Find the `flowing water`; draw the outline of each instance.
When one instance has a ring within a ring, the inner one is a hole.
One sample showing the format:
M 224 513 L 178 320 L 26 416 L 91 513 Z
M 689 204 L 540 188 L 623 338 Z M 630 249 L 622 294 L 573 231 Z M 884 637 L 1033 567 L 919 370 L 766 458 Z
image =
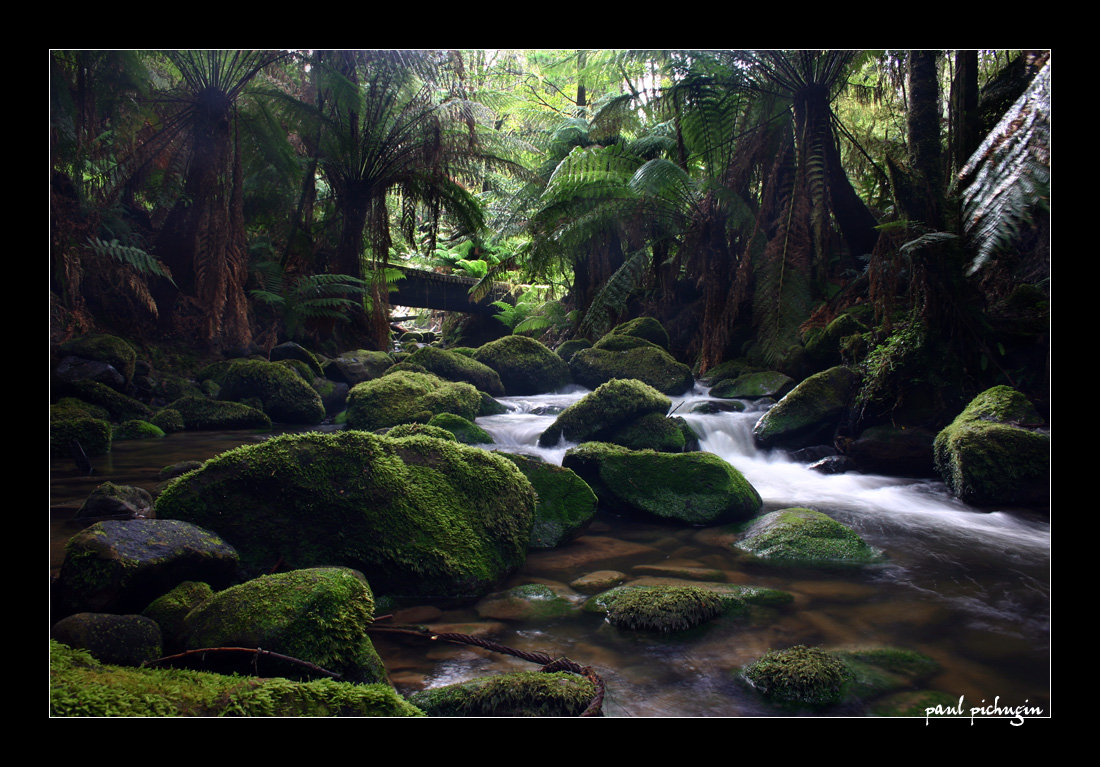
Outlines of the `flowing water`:
M 633 578 L 651 577 L 662 566 L 705 568 L 723 582 L 780 589 L 795 595 L 793 605 L 759 610 L 753 619 L 724 619 L 683 636 L 661 637 L 618 631 L 592 613 L 550 622 L 524 624 L 482 620 L 472 608 L 441 610 L 430 607 L 398 613 L 397 619 L 431 624 L 435 630 L 482 634 L 517 649 L 544 652 L 596 667 L 607 682 L 606 716 L 775 716 L 735 672 L 767 651 L 802 644 L 832 649 L 894 647 L 919 651 L 938 661 L 942 670 L 923 687 L 966 699 L 966 705 L 1036 706 L 1049 715 L 1049 523 L 1032 509 L 977 511 L 953 499 L 940 482 L 855 474 L 825 476 L 788 460 L 783 452 L 757 453 L 750 432 L 762 412 L 690 414 L 693 403 L 707 398 L 703 389 L 673 402 L 700 436 L 700 447 L 729 461 L 758 489 L 768 511 L 791 506 L 811 507 L 847 524 L 886 556 L 884 563 L 853 570 L 783 569 L 751 564 L 736 556 L 716 529 L 678 527 L 618 518 L 601 512 L 585 537 L 561 549 L 531 554 L 526 567 L 505 586 L 534 582 L 562 585 L 595 570 L 618 570 Z M 156 470 L 177 460 L 206 458 L 260 435 L 197 433 L 150 441 L 117 443 L 111 455 L 95 461 L 98 477 L 81 479 L 59 461 L 53 473 L 54 563 L 65 538 L 76 529 L 66 518 L 97 483 L 106 479 L 154 489 Z M 404 693 L 505 670 L 531 669 L 530 664 L 470 647 L 381 638 L 375 641 L 397 688 Z M 552 395 L 501 399 L 511 412 L 477 420 L 494 437 L 496 449 L 533 454 L 559 464 L 568 445 L 549 450 L 536 447 L 537 438 L 553 421 L 554 413 L 579 399 L 587 390 L 576 388 Z M 826 713 L 841 716 L 866 715 L 863 705 L 852 703 Z

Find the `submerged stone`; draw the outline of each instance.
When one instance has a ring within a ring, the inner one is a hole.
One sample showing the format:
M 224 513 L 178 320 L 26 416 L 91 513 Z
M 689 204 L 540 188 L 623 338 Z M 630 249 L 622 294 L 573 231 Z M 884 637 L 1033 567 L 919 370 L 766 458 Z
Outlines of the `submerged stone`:
M 790 508 L 769 513 L 747 524 L 742 538 L 733 544 L 734 548 L 753 555 L 760 560 L 779 564 L 800 565 L 829 564 L 864 564 L 877 561 L 879 557 L 855 531 L 820 512 L 803 508 Z
M 853 677 L 845 664 L 831 654 L 820 649 L 799 645 L 785 650 L 771 651 L 744 669 L 744 676 L 763 696 L 780 705 L 822 707 L 837 704 L 845 697 L 846 686 Z

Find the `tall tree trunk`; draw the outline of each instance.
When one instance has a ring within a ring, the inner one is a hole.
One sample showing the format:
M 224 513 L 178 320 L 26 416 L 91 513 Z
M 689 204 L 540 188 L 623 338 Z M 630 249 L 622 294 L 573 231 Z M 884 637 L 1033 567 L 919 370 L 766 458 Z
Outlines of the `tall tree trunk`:
M 909 164 L 915 185 L 910 215 L 932 230 L 943 230 L 943 210 L 944 181 L 941 160 L 939 86 L 937 75 L 937 51 L 909 51 L 907 74 L 910 102 L 907 120 L 909 139 Z

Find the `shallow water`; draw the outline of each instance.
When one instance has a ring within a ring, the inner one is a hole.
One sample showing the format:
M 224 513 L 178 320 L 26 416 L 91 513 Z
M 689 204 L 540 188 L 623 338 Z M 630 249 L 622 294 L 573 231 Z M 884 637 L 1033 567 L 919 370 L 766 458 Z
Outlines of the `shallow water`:
M 531 554 L 527 566 L 506 585 L 539 582 L 563 585 L 589 571 L 612 569 L 643 578 L 657 564 L 716 569 L 724 582 L 780 588 L 796 596 L 793 605 L 758 610 L 753 619 L 723 619 L 683 636 L 664 638 L 618 631 L 593 614 L 531 625 L 480 620 L 473 608 L 407 613 L 415 623 L 429 623 L 436 630 L 483 634 L 517 649 L 560 655 L 597 668 L 609 688 L 603 712 L 611 716 L 783 716 L 763 703 L 740 679 L 735 670 L 769 650 L 804 644 L 839 650 L 888 646 L 919 651 L 937 660 L 943 669 L 925 687 L 965 698 L 968 706 L 989 703 L 1038 706 L 1049 714 L 1049 523 L 1031 509 L 976 511 L 952 498 L 940 482 L 854 474 L 825 476 L 788 461 L 783 453 L 761 454 L 752 447 L 751 428 L 761 413 L 689 414 L 692 403 L 707 396 L 702 389 L 673 403 L 700 435 L 702 449 L 716 453 L 737 467 L 762 494 L 766 511 L 797 505 L 817 509 L 852 527 L 887 557 L 884 563 L 859 569 L 780 569 L 750 564 L 736 556 L 712 530 L 636 522 L 601 513 L 586 536 L 561 549 Z M 54 563 L 59 562 L 63 542 L 79 525 L 65 521 L 95 485 L 107 479 L 154 489 L 159 468 L 182 459 L 204 459 L 230 448 L 271 434 L 180 433 L 161 440 L 116 443 L 111 455 L 93 461 L 98 475 L 83 479 L 63 462 L 54 462 L 52 481 Z M 534 668 L 530 664 L 480 649 L 380 636 L 375 641 L 397 688 L 405 693 L 498 671 Z M 500 400 L 511 409 L 508 414 L 478 419 L 501 449 L 539 455 L 559 464 L 568 445 L 546 450 L 536 447 L 537 436 L 554 420 L 553 411 L 575 402 L 586 390 L 575 388 L 560 394 Z M 830 716 L 866 715 L 860 704 L 828 710 Z

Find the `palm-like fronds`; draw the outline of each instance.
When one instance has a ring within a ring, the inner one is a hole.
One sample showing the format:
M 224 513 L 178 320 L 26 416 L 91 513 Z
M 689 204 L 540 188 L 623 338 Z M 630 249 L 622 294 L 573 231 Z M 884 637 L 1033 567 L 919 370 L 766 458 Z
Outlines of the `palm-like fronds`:
M 998 250 L 1010 244 L 1037 205 L 1049 205 L 1050 179 L 1050 64 L 1048 60 L 1025 92 L 1008 111 L 974 154 L 959 175 L 960 180 L 966 180 L 963 196 L 966 233 L 976 247 L 976 254 L 969 268 L 970 274 L 980 268 Z

